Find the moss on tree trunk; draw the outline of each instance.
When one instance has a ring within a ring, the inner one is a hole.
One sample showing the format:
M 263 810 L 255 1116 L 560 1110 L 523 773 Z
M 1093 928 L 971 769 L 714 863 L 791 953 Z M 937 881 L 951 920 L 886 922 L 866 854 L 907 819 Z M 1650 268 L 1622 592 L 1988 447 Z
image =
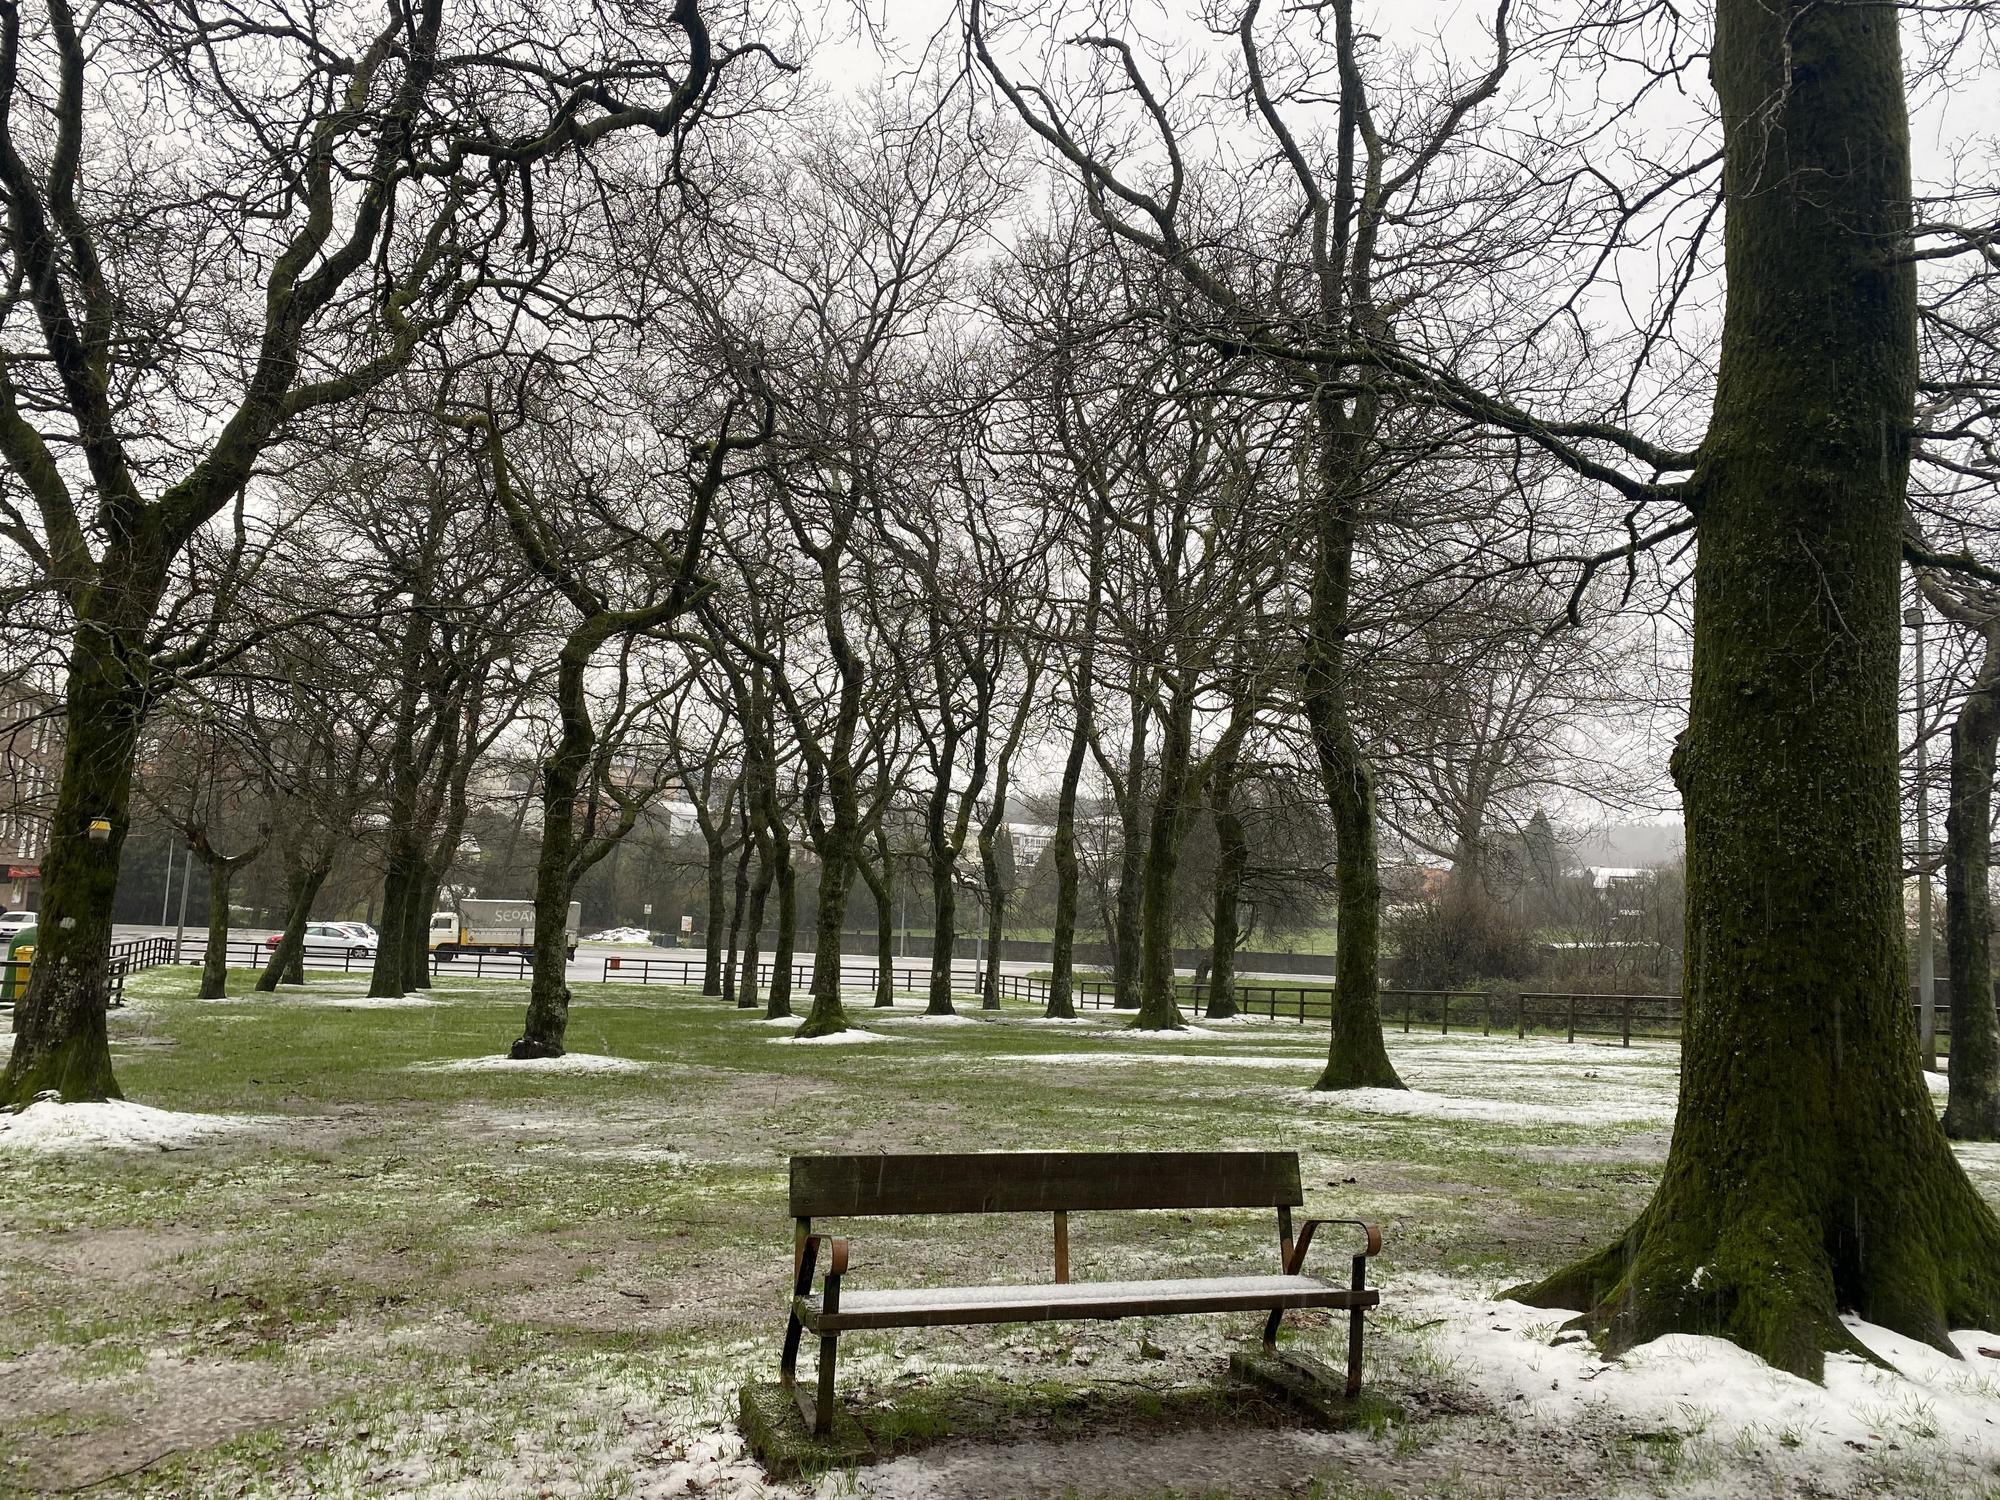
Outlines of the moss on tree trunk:
M 1722 1335 L 1793 1373 L 1819 1378 L 1825 1351 L 1857 1348 L 1839 1317 L 1846 1310 L 1942 1349 L 1948 1327 L 2000 1327 L 2000 1224 L 1957 1165 L 1927 1095 L 1907 1008 L 1896 736 L 1900 544 L 1916 369 L 1914 273 L 1899 251 L 1910 231 L 1908 138 L 1895 12 L 1885 7 L 1719 0 L 1712 68 L 1724 122 L 1728 294 L 1715 410 L 1693 486 L 1699 526 L 1690 725 L 1674 764 L 1687 822 L 1686 1018 L 1680 1103 L 1668 1159 L 1655 1197 L 1623 1237 L 1601 1254 L 1514 1294 L 1541 1305 L 1572 1307 L 1613 1351 L 1674 1331 Z
M 135 640 L 121 640 L 107 623 L 77 630 L 65 698 L 66 727 L 61 776 L 42 865 L 42 888 L 35 957 L 27 988 L 15 1011 L 13 1046 L 0 1087 L 0 1107 L 25 1104 L 48 1090 L 71 1102 L 119 1099 L 106 1032 L 112 903 L 123 844 L 128 832 L 131 779 L 145 695 L 127 664 L 144 660 Z M 110 838 L 99 844 L 88 836 L 92 821 L 108 819 Z

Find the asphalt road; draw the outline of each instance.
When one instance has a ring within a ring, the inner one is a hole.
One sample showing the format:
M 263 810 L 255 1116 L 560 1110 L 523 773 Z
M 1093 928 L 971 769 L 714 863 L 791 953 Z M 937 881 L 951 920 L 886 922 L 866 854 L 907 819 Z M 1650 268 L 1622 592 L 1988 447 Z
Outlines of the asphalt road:
M 571 982 L 596 982 L 605 978 L 607 960 L 616 958 L 631 964 L 641 959 L 685 960 L 698 965 L 704 956 L 701 948 L 674 948 L 581 944 L 566 973 Z M 151 937 L 173 937 L 176 930 L 172 925 L 117 924 L 113 931 L 114 941 Z M 276 931 L 267 927 L 231 928 L 231 942 L 251 941 L 261 944 Z M 474 978 L 478 969 L 470 958 L 462 958 L 440 967 L 440 974 L 456 973 Z M 1002 973 L 1025 973 L 1046 967 L 1046 963 L 1002 961 Z M 843 955 L 853 966 L 872 966 L 876 958 L 872 950 Z M 200 945 L 206 929 L 192 924 L 186 929 L 185 940 L 191 947 Z M 927 970 L 928 958 L 913 957 L 898 961 L 898 965 Z M 963 958 L 954 965 L 969 983 L 974 964 Z M 802 954 L 797 961 L 802 965 L 810 962 L 810 954 Z M 362 972 L 366 965 L 356 959 L 356 972 Z

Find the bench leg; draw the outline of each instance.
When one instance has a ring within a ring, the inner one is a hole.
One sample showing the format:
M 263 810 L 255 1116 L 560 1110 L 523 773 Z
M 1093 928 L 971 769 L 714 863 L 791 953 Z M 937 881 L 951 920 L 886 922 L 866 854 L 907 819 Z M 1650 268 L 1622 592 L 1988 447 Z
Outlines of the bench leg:
M 823 1335 L 820 1342 L 817 1399 L 812 1431 L 816 1437 L 825 1437 L 830 1434 L 833 1422 L 837 1335 Z
M 1350 1400 L 1359 1394 L 1362 1383 L 1362 1365 L 1364 1326 L 1362 1308 L 1355 1307 L 1350 1310 L 1350 1324 L 1348 1344 L 1348 1363 L 1345 1393 Z
M 788 1320 L 782 1348 L 780 1377 L 783 1384 L 790 1386 L 795 1382 L 797 1359 L 802 1337 L 802 1325 L 795 1311 Z
M 1268 1315 L 1263 1332 L 1263 1346 L 1266 1354 L 1276 1354 L 1276 1339 L 1283 1313 L 1283 1308 L 1273 1308 Z

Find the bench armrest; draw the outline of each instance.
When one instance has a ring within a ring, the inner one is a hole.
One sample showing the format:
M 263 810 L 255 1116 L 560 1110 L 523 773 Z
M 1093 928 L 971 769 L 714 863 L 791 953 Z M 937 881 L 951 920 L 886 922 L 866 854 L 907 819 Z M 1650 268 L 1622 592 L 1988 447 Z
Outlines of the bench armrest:
M 849 1264 L 849 1241 L 844 1237 L 810 1234 L 803 1240 L 793 1294 L 798 1297 L 809 1296 L 820 1247 L 823 1242 L 828 1248 L 828 1266 L 824 1280 L 823 1313 L 838 1312 L 840 1282 Z
M 1328 1219 L 1308 1218 L 1300 1225 L 1289 1262 L 1285 1268 L 1286 1274 L 1299 1275 L 1316 1230 L 1322 1226 L 1352 1226 L 1362 1231 L 1364 1245 L 1352 1258 L 1352 1285 L 1356 1290 L 1365 1287 L 1366 1261 L 1379 1253 L 1382 1247 L 1382 1236 L 1378 1225 L 1354 1219 Z

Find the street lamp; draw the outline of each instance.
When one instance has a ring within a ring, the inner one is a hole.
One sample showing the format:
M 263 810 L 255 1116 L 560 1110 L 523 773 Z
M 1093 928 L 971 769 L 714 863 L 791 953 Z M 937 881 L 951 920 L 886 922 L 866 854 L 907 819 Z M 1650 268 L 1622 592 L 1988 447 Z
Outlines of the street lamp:
M 1903 623 L 1914 632 L 1915 692 L 1918 909 L 1918 1022 L 1924 1067 L 1934 1071 L 1937 1066 L 1935 1019 L 1935 978 L 1929 838 L 1927 739 L 1923 720 L 1925 703 L 1924 610 L 1916 604 L 1903 611 Z

